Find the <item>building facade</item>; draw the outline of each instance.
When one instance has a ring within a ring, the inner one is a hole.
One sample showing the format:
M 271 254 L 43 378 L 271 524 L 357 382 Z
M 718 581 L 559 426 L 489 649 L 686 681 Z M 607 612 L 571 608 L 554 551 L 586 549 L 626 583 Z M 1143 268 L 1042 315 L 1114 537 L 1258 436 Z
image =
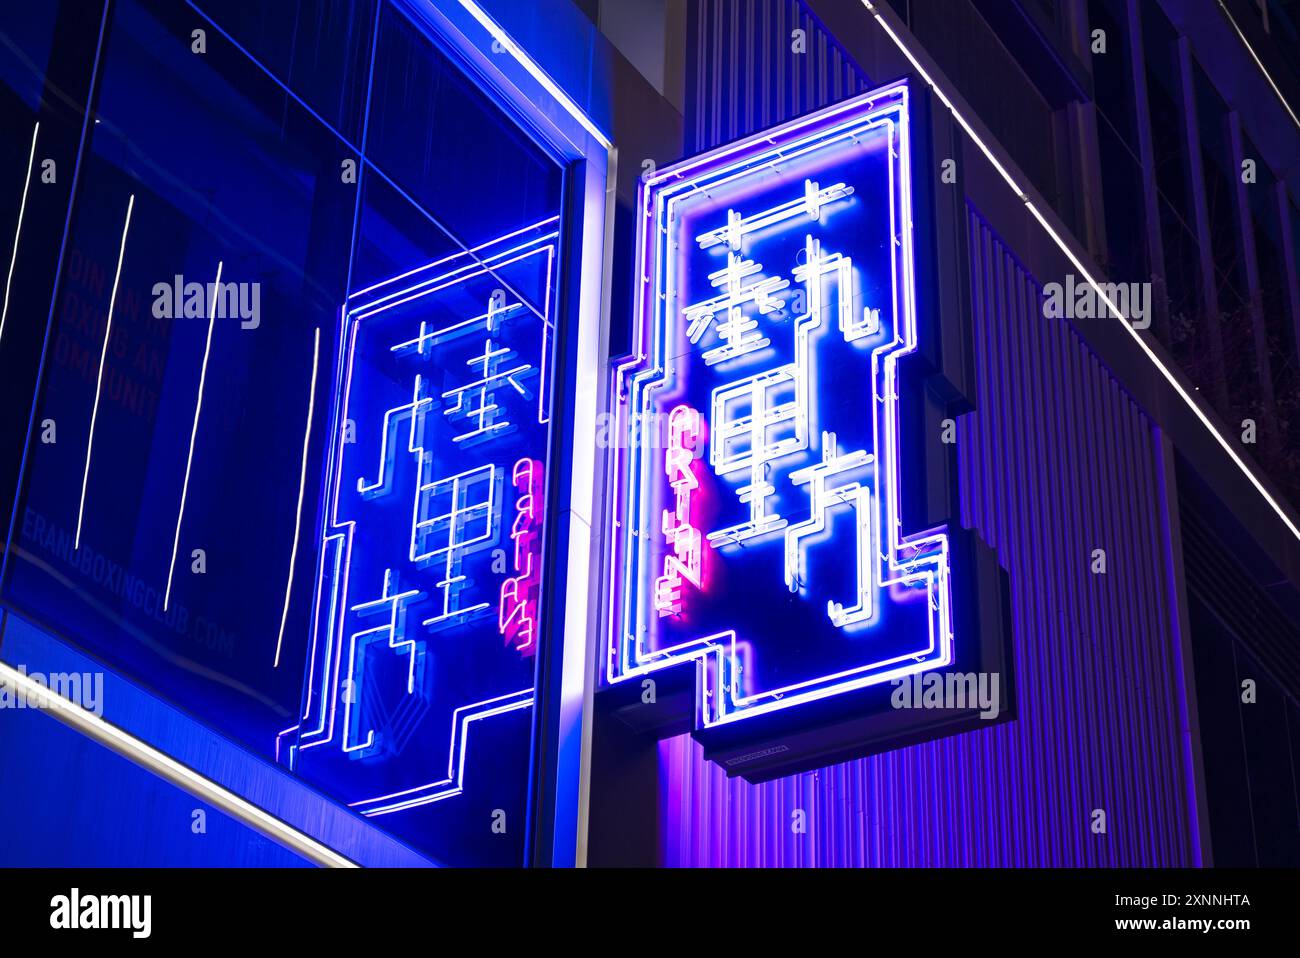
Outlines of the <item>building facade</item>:
M 1280 0 L 635 0 L 363 0 L 276 4 L 110 0 L 9 12 L 0 19 L 5 188 L 0 221 L 15 225 L 0 331 L 0 498 L 6 518 L 0 649 L 11 707 L 0 710 L 1 863 L 802 866 L 1268 866 L 1300 863 L 1300 378 L 1299 13 Z M 929 589 L 932 659 L 899 645 L 918 683 L 937 666 L 998 680 L 988 714 L 946 726 L 889 695 L 910 681 L 875 650 L 904 632 L 918 582 Z M 856 560 L 858 606 L 826 601 L 816 584 L 843 585 Z M 693 641 L 720 616 L 733 626 L 731 653 Z M 854 295 L 821 303 L 827 255 Z M 898 552 L 901 572 L 863 580 L 878 554 Z M 832 469 L 868 468 L 857 485 L 827 486 Z M 857 668 L 863 688 L 816 685 Z M 773 350 L 779 369 L 743 366 Z

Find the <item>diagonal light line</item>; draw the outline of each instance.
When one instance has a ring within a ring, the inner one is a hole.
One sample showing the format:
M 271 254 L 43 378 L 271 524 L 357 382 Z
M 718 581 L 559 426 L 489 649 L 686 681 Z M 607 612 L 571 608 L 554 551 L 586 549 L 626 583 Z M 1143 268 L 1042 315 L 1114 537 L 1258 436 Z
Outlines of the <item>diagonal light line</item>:
M 487 30 L 497 43 L 517 61 L 561 106 L 572 117 L 606 150 L 612 149 L 612 143 L 586 114 L 532 58 L 473 0 L 459 0 L 462 7 Z
M 111 334 L 112 319 L 124 256 L 125 249 L 134 203 L 134 193 L 129 199 L 121 240 L 117 265 L 107 313 L 103 345 L 98 370 L 94 402 L 92 408 L 92 416 L 88 438 L 74 542 L 74 551 L 78 549 L 83 520 L 90 464 L 98 409 L 101 396 L 103 375 Z
M 1195 397 L 1188 392 L 1101 288 L 1070 247 L 1036 207 L 1027 192 L 1016 181 L 903 41 L 881 15 L 872 0 L 862 0 L 863 4 L 900 51 L 952 115 L 970 139 L 979 149 L 1069 261 L 1120 321 L 1120 325 L 1134 341 L 1256 490 L 1294 536 L 1300 540 L 1300 529 L 1284 507 L 1266 488 L 1251 468 L 1219 431 Z
M 85 152 L 85 146 L 92 110 L 82 110 L 82 121 L 75 154 L 70 195 L 76 196 Z M 69 202 L 66 206 L 62 234 L 54 270 L 53 285 L 57 291 L 62 276 L 75 203 Z M 22 488 L 28 472 L 28 465 L 32 450 L 30 441 L 36 421 L 37 405 L 34 401 L 29 407 L 28 422 L 18 473 L 18 488 Z M 89 81 L 89 89 L 97 89 L 100 65 L 109 10 L 109 5 L 104 3 Z M 58 297 L 51 294 L 42 341 L 42 356 L 48 348 Z M 10 555 L 17 550 L 6 550 L 0 557 L 0 581 L 4 581 Z M 8 541 L 12 542 L 18 510 L 12 510 L 8 526 Z M 37 367 L 35 393 L 39 394 L 44 380 L 44 366 Z
M 219 261 L 213 292 L 211 298 L 209 324 L 201 368 L 195 411 L 188 451 L 180 505 L 176 526 L 163 608 L 164 612 L 168 609 L 180 534 L 186 502 L 193 455 L 201 410 L 203 395 L 215 321 L 216 306 L 220 298 L 220 286 L 223 263 Z
M 303 443 L 299 487 L 295 517 L 293 542 L 290 559 L 289 569 L 273 667 L 278 669 L 290 602 L 291 591 L 299 542 L 309 446 L 313 419 L 320 343 L 320 328 L 316 327 L 314 335 L 314 350 L 312 371 L 309 390 L 309 399 Z
M 1240 27 L 1229 11 L 1223 0 L 1218 0 L 1218 5 L 1226 18 L 1280 102 L 1295 124 L 1300 128 L 1300 119 L 1294 111 Z
M 10 289 L 14 272 L 30 183 L 31 174 L 34 162 L 34 156 L 40 124 L 38 121 L 34 127 L 26 175 L 9 269 L 5 287 L 3 306 L 0 310 L 0 338 L 2 338 L 9 305 Z
M 108 721 L 57 693 L 10 665 L 0 662 L 0 688 L 10 689 L 29 703 L 116 753 L 217 808 L 318 865 L 328 867 L 358 867 L 354 863 L 323 844 L 195 770 L 181 763 Z

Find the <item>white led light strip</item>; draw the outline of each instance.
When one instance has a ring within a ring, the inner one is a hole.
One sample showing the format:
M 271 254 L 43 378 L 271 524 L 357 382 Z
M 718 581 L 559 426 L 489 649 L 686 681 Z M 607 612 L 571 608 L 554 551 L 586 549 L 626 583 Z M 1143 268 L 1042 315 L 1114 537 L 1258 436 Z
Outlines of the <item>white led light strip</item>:
M 536 62 L 523 51 L 495 21 L 490 18 L 474 0 L 460 0 L 461 6 L 486 29 L 503 50 L 508 53 L 606 150 L 612 149 L 612 143 L 588 117 L 546 73 Z
M 201 412 L 214 329 L 216 308 L 220 298 L 223 261 L 219 261 L 215 281 L 212 288 L 209 322 L 200 372 L 196 404 L 188 450 L 185 471 L 166 588 L 163 603 L 163 611 L 168 611 L 180 536 L 187 499 L 188 488 Z
M 1294 111 L 1278 86 L 1222 0 L 1218 0 L 1218 5 L 1249 54 L 1261 72 L 1283 107 L 1296 125 L 1300 128 L 1300 119 Z
M 131 193 L 126 211 L 113 284 L 107 311 L 103 343 L 98 369 L 91 419 L 89 428 L 79 503 L 78 516 L 74 541 L 74 550 L 78 550 L 82 528 L 93 445 L 102 388 L 104 370 L 111 337 L 113 313 L 119 284 L 134 203 L 134 194 Z
M 309 400 L 304 435 L 300 473 L 300 480 L 295 517 L 293 541 L 291 549 L 288 575 L 273 667 L 279 667 L 285 630 L 289 609 L 300 537 L 302 512 L 306 482 L 308 458 L 313 421 L 320 347 L 320 327 L 315 327 L 314 332 L 314 348 L 312 372 L 310 377 Z
M 24 219 L 37 140 L 40 125 L 38 121 L 34 128 L 29 154 L 29 158 L 17 223 L 11 259 L 4 291 L 3 305 L 0 309 L 0 336 L 2 338 L 9 307 L 11 285 L 17 258 L 22 227 Z
M 1265 487 L 1249 466 L 1214 425 L 1196 398 L 1187 391 L 1170 370 L 1125 318 L 1072 250 L 1033 203 L 1025 188 L 1021 187 L 929 73 L 906 44 L 879 12 L 879 5 L 871 0 L 862 0 L 863 4 L 899 50 L 949 111 L 968 137 L 980 150 L 1005 182 L 1021 200 L 1034 218 L 1120 322 L 1121 326 L 1137 344 L 1177 394 L 1182 399 L 1294 536 L 1300 541 L 1300 530 L 1285 508 Z
M 239 820 L 317 865 L 329 867 L 357 867 L 353 862 L 288 824 L 93 713 L 82 708 L 7 664 L 0 662 L 0 685 L 7 685 L 32 705 L 48 713 L 70 727 L 227 814 Z

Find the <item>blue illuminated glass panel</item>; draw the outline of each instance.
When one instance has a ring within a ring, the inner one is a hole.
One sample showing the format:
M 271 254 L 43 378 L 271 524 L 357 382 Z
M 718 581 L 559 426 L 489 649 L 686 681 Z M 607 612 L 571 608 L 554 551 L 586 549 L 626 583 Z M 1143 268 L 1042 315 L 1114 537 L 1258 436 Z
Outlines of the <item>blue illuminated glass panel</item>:
M 350 152 L 340 138 L 209 26 L 206 54 L 192 52 L 191 30 L 206 22 L 189 8 L 156 0 L 121 0 L 110 14 L 50 333 L 4 583 L 4 601 L 264 756 L 271 757 L 276 733 L 291 722 L 297 708 L 310 611 L 311 552 L 293 553 L 295 540 L 311 542 L 324 446 L 304 441 L 310 406 L 316 409 L 313 438 L 321 435 L 337 358 L 337 310 L 346 292 L 357 187 L 341 181 L 338 162 Z M 214 314 L 205 295 L 219 272 L 257 311 Z M 72 177 L 72 160 L 60 157 L 60 178 Z M 172 292 L 180 279 L 180 310 Z
M 329 4 L 318 17 L 297 10 L 250 12 L 231 5 L 122 0 L 110 6 L 67 243 L 3 580 L 4 603 L 240 744 L 286 768 L 441 864 L 523 864 L 527 850 L 535 728 L 534 687 L 544 628 L 542 546 L 547 527 L 551 384 L 558 335 L 566 168 L 443 47 L 393 3 Z M 330 61 L 317 71 L 302 65 L 310 54 Z M 23 162 L 29 154 L 33 128 L 24 122 Z
M 423 817 L 458 820 L 462 834 L 488 834 L 493 814 L 504 813 L 507 828 L 523 829 L 527 780 L 527 735 L 508 750 L 483 746 L 484 734 L 509 738 L 532 712 L 539 629 L 542 536 L 545 511 L 558 222 L 549 219 L 361 290 L 348 299 L 338 464 L 328 501 L 329 512 L 301 722 L 283 735 L 280 752 L 302 774 L 327 781 L 353 808 L 370 817 Z M 465 800 L 468 776 L 491 788 L 492 807 Z M 442 845 L 442 854 L 455 859 L 458 850 Z M 440 828 L 438 842 L 458 829 Z
M 916 348 L 907 91 L 898 84 L 657 173 L 642 189 L 638 354 L 618 371 L 619 433 L 632 438 L 616 455 L 614 597 L 606 680 L 615 685 L 689 662 L 697 669 L 695 728 L 706 729 L 784 711 L 952 662 L 953 634 L 947 534 L 902 529 L 900 503 L 908 478 L 900 473 L 899 360 Z

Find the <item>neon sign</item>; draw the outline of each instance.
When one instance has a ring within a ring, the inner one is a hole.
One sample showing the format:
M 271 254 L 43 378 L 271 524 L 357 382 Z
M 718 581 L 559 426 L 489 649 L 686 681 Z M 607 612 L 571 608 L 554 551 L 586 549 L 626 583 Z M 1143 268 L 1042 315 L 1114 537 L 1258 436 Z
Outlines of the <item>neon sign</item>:
M 700 437 L 700 417 L 698 411 L 684 405 L 676 407 L 670 414 L 668 422 L 669 442 L 663 465 L 675 498 L 673 508 L 663 510 L 662 532 L 672 551 L 663 558 L 663 574 L 655 580 L 654 602 L 656 611 L 662 616 L 680 613 L 681 607 L 681 590 L 685 581 L 699 589 L 702 585 L 702 540 L 700 531 L 692 525 L 691 512 L 692 494 L 700 486 L 692 465 L 694 448 Z
M 510 535 L 514 546 L 513 567 L 516 575 L 504 581 L 501 588 L 498 618 L 498 626 L 506 644 L 514 646 L 521 655 L 533 655 L 536 651 L 538 605 L 540 585 L 540 544 L 543 482 L 541 462 L 525 457 L 517 462 L 512 471 L 513 483 L 517 491 L 516 516 Z
M 697 733 L 797 711 L 848 693 L 951 664 L 955 657 L 949 537 L 945 529 L 904 530 L 899 503 L 908 485 L 900 467 L 900 360 L 917 348 L 907 87 L 899 83 L 656 173 L 644 183 L 639 201 L 637 352 L 614 372 L 618 434 L 634 436 L 668 413 L 667 451 L 636 441 L 614 453 L 613 527 L 606 685 L 635 685 L 685 669 L 694 675 L 693 726 Z
M 556 220 L 548 220 L 351 295 L 343 315 L 346 347 L 321 570 L 299 723 L 281 734 L 278 752 L 297 772 L 324 782 L 364 816 L 392 815 L 456 799 L 465 793 L 469 768 L 479 762 L 481 780 L 490 772 L 496 803 L 517 794 L 522 822 L 528 779 L 529 723 L 511 725 L 518 767 L 511 766 L 495 743 L 485 756 L 474 742 L 490 724 L 532 713 L 539 632 L 545 460 L 549 441 L 552 310 L 558 236 Z

